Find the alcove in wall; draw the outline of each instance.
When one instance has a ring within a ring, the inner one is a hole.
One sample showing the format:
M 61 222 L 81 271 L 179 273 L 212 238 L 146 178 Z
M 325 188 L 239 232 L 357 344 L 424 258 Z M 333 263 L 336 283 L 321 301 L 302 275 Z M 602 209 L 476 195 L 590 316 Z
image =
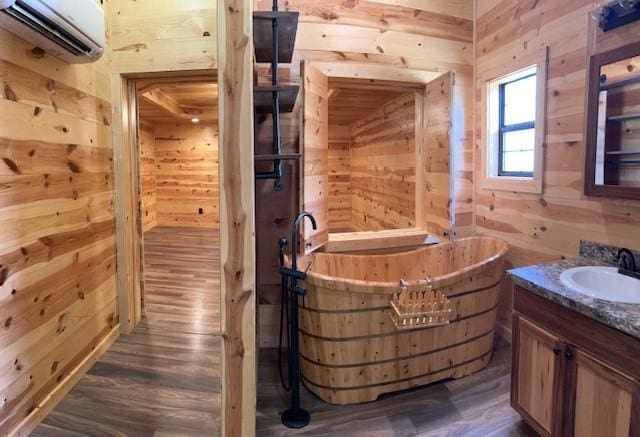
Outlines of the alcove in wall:
M 304 251 L 308 253 L 318 249 L 335 251 L 411 246 L 433 242 L 438 238 L 451 238 L 454 234 L 453 196 L 455 179 L 451 171 L 452 133 L 456 131 L 453 114 L 454 89 L 454 73 L 434 73 L 399 80 L 393 77 L 366 77 L 366 71 L 337 72 L 320 64 L 308 63 L 303 66 L 303 119 L 301 137 L 303 158 L 302 209 L 313 213 L 319 226 L 314 231 L 308 223 L 304 229 Z

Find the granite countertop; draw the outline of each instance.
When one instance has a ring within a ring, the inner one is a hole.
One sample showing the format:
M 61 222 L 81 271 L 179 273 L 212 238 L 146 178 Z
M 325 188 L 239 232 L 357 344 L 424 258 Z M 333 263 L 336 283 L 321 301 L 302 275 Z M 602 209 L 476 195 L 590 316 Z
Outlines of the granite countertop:
M 507 274 L 516 284 L 542 297 L 560 304 L 606 325 L 636 337 L 640 339 L 640 304 L 629 304 L 600 300 L 575 291 L 565 286 L 560 279 L 560 274 L 570 268 L 584 266 L 606 266 L 615 265 L 615 256 L 618 248 L 585 241 L 581 241 L 580 252 L 576 258 L 566 259 L 548 263 L 509 270 Z M 634 252 L 636 259 L 640 260 L 640 253 Z

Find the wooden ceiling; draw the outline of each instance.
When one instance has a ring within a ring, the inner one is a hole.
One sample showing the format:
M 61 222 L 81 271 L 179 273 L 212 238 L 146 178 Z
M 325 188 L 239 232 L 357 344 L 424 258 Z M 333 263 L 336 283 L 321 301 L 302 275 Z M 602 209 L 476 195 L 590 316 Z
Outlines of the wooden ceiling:
M 140 83 L 138 89 L 138 104 L 139 118 L 142 122 L 155 123 L 165 123 L 188 122 L 197 117 L 201 123 L 215 123 L 217 120 L 218 88 L 216 83 L 190 82 L 170 82 L 163 81 L 159 82 Z
M 390 101 L 408 92 L 412 92 L 416 90 L 416 85 L 394 84 L 375 84 L 364 81 L 337 79 L 329 79 L 329 86 L 328 115 L 330 125 L 349 125 L 362 119 L 370 113 Z

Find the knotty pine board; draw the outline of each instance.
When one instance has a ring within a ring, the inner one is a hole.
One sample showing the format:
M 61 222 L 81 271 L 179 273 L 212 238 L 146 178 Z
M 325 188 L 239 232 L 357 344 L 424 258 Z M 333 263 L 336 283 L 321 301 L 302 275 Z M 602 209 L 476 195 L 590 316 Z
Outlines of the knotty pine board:
M 102 60 L 93 64 L 70 65 L 48 55 L 33 55 L 31 45 L 0 29 L 0 151 L 2 158 L 0 165 L 0 216 L 3 222 L 0 252 L 0 435 L 16 432 L 24 436 L 43 418 L 117 336 L 116 273 L 110 80 L 106 62 Z
M 351 172 L 351 155 L 352 139 L 349 125 L 336 125 L 329 122 L 329 144 L 328 156 L 329 174 L 328 178 L 329 188 L 329 228 L 330 232 L 337 232 L 352 229 L 351 218 L 351 213 L 352 209 L 351 202 L 352 197 L 350 184 Z
M 161 226 L 173 226 L 219 228 L 218 149 L 218 133 L 216 124 L 203 123 L 197 124 L 188 123 L 186 124 L 173 123 L 155 125 L 156 206 L 157 224 Z M 199 208 L 203 208 L 203 214 L 199 214 Z
M 464 125 L 454 136 L 455 212 L 456 234 L 461 237 L 473 234 L 473 134 L 472 123 L 473 89 L 472 20 L 473 0 L 457 0 L 449 2 L 414 0 L 380 0 L 352 2 L 298 0 L 280 4 L 281 8 L 301 11 L 293 63 L 280 66 L 281 83 L 300 83 L 300 61 L 305 60 L 332 63 L 335 67 L 346 68 L 355 73 L 372 70 L 396 81 L 403 75 L 418 76 L 456 70 L 457 108 L 464 116 Z M 279 275 L 271 273 L 278 262 L 278 237 L 289 234 L 289 227 L 299 209 L 299 189 L 290 172 L 285 178 L 283 192 L 273 192 L 272 181 L 257 181 L 258 202 L 257 207 L 257 256 L 259 272 L 258 285 L 259 302 L 265 306 L 261 313 L 273 313 L 272 317 L 261 317 L 266 323 L 261 333 L 261 345 L 277 345 L 276 339 L 277 332 L 268 325 L 269 320 L 276 320 L 280 298 Z M 293 114 L 282 114 L 283 150 L 299 151 L 300 115 L 299 99 Z M 270 81 L 268 65 L 258 65 L 258 79 L 262 84 Z M 266 0 L 254 0 L 254 10 L 270 10 L 273 2 Z M 270 119 L 261 122 L 257 119 L 257 131 L 266 135 L 270 130 Z
M 389 102 L 380 108 L 368 114 L 361 120 L 353 124 L 351 128 L 352 134 L 350 186 L 351 198 L 351 223 L 355 229 L 365 231 L 406 228 L 415 227 L 415 183 L 416 165 L 415 132 L 416 114 L 415 93 L 407 93 Z
M 217 27 L 216 23 L 217 11 L 217 2 L 209 0 L 176 1 L 172 0 L 105 0 L 107 15 L 109 47 L 106 55 L 113 70 L 121 72 L 142 72 L 209 69 L 217 67 Z
M 156 189 L 156 174 L 155 143 L 155 129 L 153 125 L 141 122 L 139 125 L 138 137 L 139 145 L 139 178 L 141 198 L 141 216 L 143 227 L 143 231 L 145 232 L 157 226 L 156 204 L 157 200 Z
M 484 110 L 478 103 L 485 82 L 506 68 L 517 69 L 535 63 L 535 53 L 546 45 L 549 49 L 547 96 L 547 124 L 543 194 L 537 195 L 475 188 L 475 225 L 478 233 L 504 238 L 510 245 L 509 262 L 515 266 L 527 265 L 577 255 L 580 240 L 585 239 L 640 249 L 640 202 L 600 198 L 584 198 L 583 190 L 584 155 L 585 151 L 584 132 L 588 38 L 596 39 L 589 32 L 589 12 L 593 2 L 586 0 L 559 2 L 553 0 L 529 1 L 476 0 L 476 157 L 484 151 L 486 134 L 481 116 Z M 511 325 L 511 287 L 504 286 L 498 321 L 509 330 Z M 620 44 L 622 33 L 637 38 L 637 28 L 626 26 L 619 31 L 609 32 L 601 45 L 610 48 Z M 476 159 L 476 171 L 482 170 L 478 167 L 480 160 Z

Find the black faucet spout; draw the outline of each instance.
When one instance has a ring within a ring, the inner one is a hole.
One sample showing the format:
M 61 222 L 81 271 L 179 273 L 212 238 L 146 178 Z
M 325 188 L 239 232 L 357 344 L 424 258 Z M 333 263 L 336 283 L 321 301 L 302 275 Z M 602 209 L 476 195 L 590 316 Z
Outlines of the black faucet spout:
M 621 248 L 618 252 L 617 256 L 618 266 L 620 270 L 622 270 L 633 273 L 637 273 L 638 272 L 636 260 L 633 254 L 629 249 L 625 248 Z
M 297 241 L 298 229 L 302 221 L 307 218 L 311 221 L 312 227 L 315 231 L 317 228 L 317 224 L 315 219 L 311 213 L 307 212 L 300 212 L 296 217 L 292 225 L 291 232 L 291 240 L 292 244 L 291 248 L 292 260 L 291 270 L 297 270 L 297 250 L 298 252 Z

